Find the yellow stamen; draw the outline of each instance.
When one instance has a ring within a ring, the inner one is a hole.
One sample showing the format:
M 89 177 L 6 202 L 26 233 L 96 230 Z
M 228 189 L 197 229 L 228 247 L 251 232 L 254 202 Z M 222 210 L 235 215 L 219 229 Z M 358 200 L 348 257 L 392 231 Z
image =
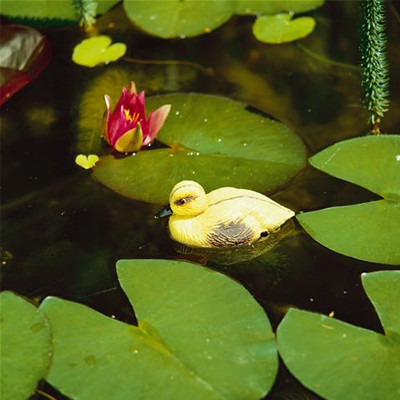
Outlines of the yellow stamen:
M 128 109 L 124 109 L 125 118 L 127 121 L 131 121 L 135 123 L 137 123 L 139 119 L 140 116 L 139 113 L 135 112 L 131 115 L 129 110 Z

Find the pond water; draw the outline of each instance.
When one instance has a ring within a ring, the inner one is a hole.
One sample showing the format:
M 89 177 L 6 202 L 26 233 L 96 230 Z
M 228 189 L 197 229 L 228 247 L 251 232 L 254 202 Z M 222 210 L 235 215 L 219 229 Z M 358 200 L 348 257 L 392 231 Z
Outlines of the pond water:
M 90 174 L 75 165 L 78 117 L 82 96 L 99 82 L 113 78 L 109 71 L 127 74 L 149 93 L 192 92 L 219 94 L 240 100 L 282 121 L 295 131 L 307 145 L 309 155 L 340 140 L 364 134 L 368 129 L 367 116 L 360 103 L 360 72 L 353 66 L 357 61 L 357 32 L 354 20 L 357 10 L 355 2 L 333 2 L 317 12 L 317 30 L 312 36 L 297 43 L 273 46 L 259 43 L 251 35 L 252 18 L 236 18 L 211 34 L 191 39 L 166 41 L 146 36 L 133 29 L 118 7 L 98 21 L 98 30 L 128 44 L 127 56 L 115 63 L 90 69 L 73 64 L 71 60 L 72 49 L 84 36 L 77 28 L 53 28 L 45 32 L 52 42 L 54 52 L 51 64 L 36 80 L 6 103 L 1 115 L 2 133 L 2 288 L 12 290 L 38 302 L 50 294 L 83 303 L 126 322 L 135 322 L 134 314 L 116 279 L 115 262 L 120 259 L 151 258 L 190 260 L 215 268 L 240 281 L 265 309 L 275 329 L 290 306 L 326 314 L 333 312 L 338 319 L 366 328 L 381 331 L 380 323 L 361 286 L 360 273 L 395 267 L 359 261 L 335 253 L 314 242 L 295 221 L 293 229 L 270 250 L 259 257 L 248 261 L 238 260 L 225 265 L 207 254 L 184 254 L 168 237 L 165 222 L 152 218 L 159 206 L 120 198 L 91 179 Z M 376 195 L 356 186 L 325 175 L 308 166 L 290 182 L 279 190 L 268 194 L 275 200 L 298 212 L 336 205 L 352 204 L 377 199 Z M 388 12 L 389 42 L 389 63 L 391 67 L 391 108 L 383 122 L 383 131 L 397 134 L 400 123 L 400 59 L 399 22 Z M 277 383 L 267 399 L 300 398 L 318 398 L 295 382 L 282 365 Z M 43 389 L 60 400 L 64 397 L 46 385 Z

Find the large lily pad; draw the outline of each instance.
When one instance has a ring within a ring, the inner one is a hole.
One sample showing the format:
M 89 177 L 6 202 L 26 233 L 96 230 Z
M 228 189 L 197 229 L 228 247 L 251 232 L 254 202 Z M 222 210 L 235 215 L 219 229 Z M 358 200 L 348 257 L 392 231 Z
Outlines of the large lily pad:
M 154 0 L 150 2 L 138 0 L 125 0 L 123 4 L 126 12 L 130 18 L 135 24 L 148 33 L 163 38 L 171 38 L 178 37 L 182 38 L 195 36 L 209 32 L 217 28 L 230 19 L 233 14 L 274 14 L 280 12 L 303 12 L 316 8 L 323 4 L 324 0 L 269 0 L 265 1 L 253 0 L 209 0 L 205 1 L 201 0 L 172 0 L 168 1 L 162 0 Z
M 148 98 L 148 108 L 155 109 L 163 104 L 172 104 L 171 112 L 157 139 L 172 148 L 139 152 L 136 156 L 118 159 L 111 156 L 103 157 L 93 170 L 94 177 L 106 186 L 123 196 L 161 204 L 167 202 L 170 190 L 181 179 L 194 179 L 204 186 L 207 191 L 223 186 L 235 186 L 266 192 L 280 186 L 300 171 L 304 164 L 305 156 L 305 149 L 300 139 L 283 124 L 269 118 L 246 110 L 243 104 L 224 97 L 195 94 L 176 94 Z
M 394 400 L 400 398 L 400 321 L 398 312 L 400 305 L 400 271 L 382 271 L 362 275 L 363 285 L 381 320 L 385 335 L 358 327 L 318 314 L 292 309 L 287 314 L 277 330 L 278 346 L 281 357 L 293 375 L 307 387 L 328 400 L 370 400 L 381 399 Z
M 377 137 L 372 136 L 348 140 L 336 144 L 312 157 L 309 162 L 315 167 L 334 176 L 351 182 L 366 188 L 383 197 L 383 200 L 348 206 L 336 207 L 300 214 L 297 218 L 306 231 L 318 242 L 331 249 L 345 255 L 368 261 L 395 265 L 400 264 L 400 135 L 382 135 Z
M 262 1 L 258 0 L 236 0 L 236 4 L 235 11 L 236 14 L 259 14 L 268 15 L 283 12 L 287 12 L 296 13 L 308 11 L 314 9 L 324 4 L 324 0 L 266 0 Z
M 1 8 L 1 13 L 9 17 L 26 18 L 34 20 L 61 20 L 73 22 L 77 21 L 78 17 L 72 0 L 37 0 L 33 1 L 29 0 L 19 0 L 17 1 L 2 1 Z M 102 0 L 97 2 L 96 12 L 100 14 L 106 12 L 120 0 Z
M 54 354 L 52 367 L 47 380 L 59 390 L 75 400 L 97 400 L 102 397 L 123 400 L 130 398 L 153 399 L 260 399 L 271 389 L 277 370 L 277 354 L 274 342 L 274 335 L 264 311 L 244 288 L 226 276 L 191 263 L 161 260 L 128 260 L 118 262 L 117 271 L 121 285 L 134 307 L 139 326 L 135 327 L 107 317 L 84 306 L 57 298 L 47 298 L 41 306 L 50 321 L 54 336 Z
M 50 332 L 47 323 L 42 314 L 35 306 L 22 298 L 9 291 L 5 291 L 0 294 L 0 303 L 1 317 L 0 321 L 1 343 L 0 349 L 1 355 L 1 384 L 0 396 L 2 400 L 26 400 L 34 391 L 39 380 L 44 377 L 49 366 L 51 351 Z
M 152 0 L 151 2 L 139 0 L 125 0 L 123 4 L 126 12 L 134 23 L 145 31 L 153 35 L 165 38 L 181 37 L 182 38 L 194 36 L 209 32 L 223 24 L 232 16 L 234 8 L 232 0 L 205 1 L 201 0 L 171 0 L 167 1 L 161 0 Z

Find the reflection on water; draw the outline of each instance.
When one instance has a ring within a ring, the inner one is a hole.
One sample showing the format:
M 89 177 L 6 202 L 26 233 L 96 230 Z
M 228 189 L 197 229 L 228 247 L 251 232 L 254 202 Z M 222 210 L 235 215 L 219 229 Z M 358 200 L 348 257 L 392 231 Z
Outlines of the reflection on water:
M 361 287 L 360 276 L 362 272 L 394 268 L 360 261 L 339 255 L 322 247 L 293 225 L 262 242 L 244 249 L 234 249 L 230 254 L 222 252 L 184 251 L 174 247 L 167 234 L 165 224 L 152 218 L 158 206 L 122 199 L 92 181 L 89 175 L 74 165 L 80 101 L 93 101 L 100 119 L 104 108 L 101 88 L 95 95 L 100 99 L 87 99 L 87 89 L 107 78 L 108 66 L 91 69 L 73 65 L 70 60 L 73 46 L 82 38 L 77 28 L 65 28 L 47 32 L 54 45 L 54 56 L 51 66 L 34 82 L 9 101 L 0 115 L 2 130 L 2 256 L 2 287 L 38 299 L 52 295 L 83 302 L 105 313 L 130 322 L 134 320 L 132 310 L 118 286 L 115 271 L 115 261 L 122 258 L 155 258 L 190 259 L 220 270 L 244 284 L 266 310 L 275 328 L 288 305 L 328 314 L 333 311 L 338 319 L 379 331 L 380 323 Z M 100 31 L 128 44 L 129 56 L 143 60 L 176 60 L 171 62 L 150 64 L 121 60 L 112 67 L 149 90 L 149 94 L 181 90 L 225 95 L 237 98 L 282 120 L 301 136 L 308 146 L 310 154 L 336 141 L 361 134 L 367 129 L 365 114 L 360 104 L 359 73 L 355 69 L 331 64 L 309 55 L 295 44 L 274 46 L 261 44 L 251 36 L 251 18 L 236 19 L 211 34 L 192 39 L 164 41 L 134 32 L 118 8 L 98 24 Z M 372 200 L 375 196 L 362 189 L 309 168 L 279 192 L 270 195 L 274 200 L 299 212 L 339 204 L 348 204 Z M 346 63 L 355 63 L 357 47 L 353 14 L 354 2 L 333 2 L 317 13 L 319 22 L 317 32 L 300 43 L 316 53 Z M 391 109 L 384 121 L 384 131 L 396 133 L 400 124 L 399 24 L 388 14 L 389 38 L 389 60 L 392 67 Z M 287 376 L 283 370 L 276 387 L 268 398 L 284 398 Z M 184 60 L 198 65 L 181 65 L 177 60 Z M 114 28 L 108 28 L 110 20 L 119 21 Z

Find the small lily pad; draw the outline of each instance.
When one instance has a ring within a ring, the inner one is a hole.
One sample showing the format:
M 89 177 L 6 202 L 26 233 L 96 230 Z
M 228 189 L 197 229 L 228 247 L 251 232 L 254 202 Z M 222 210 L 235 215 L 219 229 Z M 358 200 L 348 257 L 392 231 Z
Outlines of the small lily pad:
M 148 33 L 163 38 L 171 38 L 178 37 L 182 38 L 195 36 L 209 32 L 220 26 L 231 18 L 234 9 L 232 0 L 205 1 L 203 0 L 171 0 L 167 1 L 161 0 L 152 0 L 151 2 L 139 0 L 125 0 L 123 4 L 127 14 L 136 25 Z
M 300 17 L 292 20 L 292 14 L 279 14 L 272 16 L 259 16 L 253 26 L 253 33 L 258 40 L 265 43 L 276 44 L 294 41 L 302 38 L 310 34 L 314 29 L 316 23 L 312 17 Z
M 178 400 L 194 399 L 260 399 L 270 390 L 276 375 L 278 363 L 273 333 L 265 313 L 248 292 L 238 283 L 219 273 L 191 263 L 162 260 L 124 260 L 117 263 L 117 271 L 121 285 L 133 305 L 139 323 L 138 327 L 129 325 L 103 315 L 85 306 L 56 298 L 47 298 L 41 305 L 51 324 L 54 337 L 54 354 L 52 366 L 47 380 L 62 393 L 75 400 L 97 400 L 102 397 L 123 400 L 129 398 Z
M 362 275 L 362 283 L 381 320 L 385 335 L 348 324 L 326 316 L 305 311 L 291 309 L 278 327 L 277 336 L 280 355 L 292 374 L 305 386 L 327 400 L 370 400 L 381 399 L 394 400 L 400 398 L 400 320 L 398 311 L 400 306 L 400 271 L 381 271 Z
M 77 64 L 89 67 L 93 67 L 99 64 L 115 61 L 122 57 L 126 52 L 126 45 L 122 43 L 115 43 L 111 45 L 112 41 L 110 37 L 103 35 L 85 39 L 74 48 L 72 59 Z
M 91 154 L 87 156 L 82 154 L 78 154 L 75 159 L 75 163 L 79 166 L 85 169 L 90 169 L 99 161 L 99 157 L 97 155 Z
M 316 241 L 333 250 L 345 255 L 367 261 L 397 265 L 400 264 L 400 135 L 381 135 L 352 139 L 337 143 L 314 156 L 310 159 L 310 163 L 315 167 L 334 176 L 362 186 L 383 197 L 383 200 L 347 206 L 335 207 L 301 214 L 296 217 L 303 227 Z
M 34 391 L 39 380 L 45 376 L 49 367 L 51 351 L 50 332 L 46 321 L 42 313 L 32 304 L 11 292 L 5 291 L 0 294 L 0 303 L 1 317 L 0 321 L 1 345 L 1 367 L 0 396 L 2 400 L 26 400 Z
M 267 0 L 263 1 L 257 0 L 236 0 L 235 13 L 243 15 L 254 14 L 263 14 L 263 15 L 280 13 L 285 12 L 297 13 L 302 12 L 309 11 L 321 6 L 324 4 L 324 0 Z
M 177 182 L 184 179 L 197 180 L 208 191 L 224 186 L 232 186 L 246 188 L 262 192 L 267 192 L 283 184 L 299 172 L 304 165 L 305 157 L 305 149 L 300 139 L 282 123 L 247 110 L 243 104 L 224 97 L 198 94 L 174 94 L 149 98 L 147 104 L 150 109 L 155 109 L 164 104 L 172 104 L 171 112 L 157 138 L 172 148 L 139 152 L 136 156 L 119 159 L 110 156 L 102 157 L 93 170 L 93 175 L 96 180 L 125 197 L 161 204 L 168 202 L 170 190 Z

